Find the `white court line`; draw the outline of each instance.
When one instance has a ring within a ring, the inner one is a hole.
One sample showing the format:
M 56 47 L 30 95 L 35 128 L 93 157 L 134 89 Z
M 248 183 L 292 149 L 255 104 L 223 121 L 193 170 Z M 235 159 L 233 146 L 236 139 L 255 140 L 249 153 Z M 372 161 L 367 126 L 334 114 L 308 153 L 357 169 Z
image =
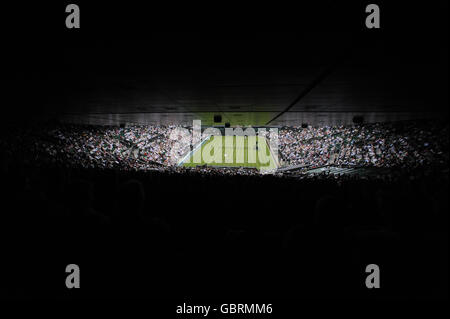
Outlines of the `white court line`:
M 279 167 L 278 159 L 275 158 L 273 154 L 272 149 L 271 149 L 269 141 L 264 137 L 265 140 L 273 161 L 275 165 L 275 168 L 278 169 Z
M 210 139 L 212 135 L 207 136 L 204 140 L 197 144 L 193 150 L 187 153 L 183 159 L 179 162 L 177 166 L 181 166 L 187 158 L 188 158 L 192 155 L 193 155 L 196 150 L 203 145 L 206 141 Z

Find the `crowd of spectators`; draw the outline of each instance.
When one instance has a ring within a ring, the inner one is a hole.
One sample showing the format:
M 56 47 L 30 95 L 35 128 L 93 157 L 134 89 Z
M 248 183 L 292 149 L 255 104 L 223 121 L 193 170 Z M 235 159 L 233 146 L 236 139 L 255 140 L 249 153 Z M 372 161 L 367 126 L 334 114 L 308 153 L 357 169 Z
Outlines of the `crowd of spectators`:
M 279 132 L 280 155 L 285 162 L 291 165 L 298 165 L 318 167 L 329 164 L 380 167 L 416 167 L 437 164 L 443 165 L 448 163 L 448 144 L 449 128 L 448 124 L 427 122 L 402 122 L 398 123 L 380 123 L 352 126 L 326 126 L 318 128 L 284 127 Z
M 121 127 L 70 125 L 53 125 L 26 129 L 12 128 L 0 140 L 2 151 L 35 163 L 52 163 L 64 166 L 89 168 L 133 170 L 162 170 L 185 173 L 190 170 L 198 172 L 213 174 L 249 175 L 258 174 L 257 170 L 241 168 L 219 168 L 200 166 L 193 168 L 185 168 L 177 165 L 180 159 L 193 149 L 194 145 L 180 143 L 179 137 L 175 132 L 180 126 L 137 126 Z M 281 127 L 278 132 L 278 153 L 282 167 L 298 166 L 309 167 L 320 167 L 326 165 L 407 169 L 430 165 L 448 165 L 448 140 L 449 128 L 448 124 L 436 122 L 399 122 L 397 123 L 378 123 L 352 126 L 320 127 Z
M 169 135 L 175 126 L 143 126 L 121 127 L 77 125 L 52 125 L 50 126 L 27 128 L 12 128 L 5 132 L 0 140 L 3 150 L 15 157 L 20 157 L 27 161 L 31 161 L 37 163 L 48 162 L 65 166 L 103 169 L 110 168 L 115 168 L 127 170 L 135 169 L 144 170 L 164 165 L 169 166 L 169 154 L 175 141 L 170 139 Z

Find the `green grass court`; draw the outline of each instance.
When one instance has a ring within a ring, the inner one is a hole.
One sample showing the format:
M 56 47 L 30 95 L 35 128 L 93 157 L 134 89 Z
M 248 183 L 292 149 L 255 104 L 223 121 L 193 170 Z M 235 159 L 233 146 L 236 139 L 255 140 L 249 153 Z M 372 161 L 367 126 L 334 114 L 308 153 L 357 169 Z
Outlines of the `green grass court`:
M 186 167 L 192 167 L 204 165 L 226 167 L 252 167 L 264 171 L 272 170 L 277 168 L 277 164 L 273 156 L 270 151 L 268 144 L 265 138 L 257 136 L 212 136 L 207 140 L 193 150 L 180 164 Z

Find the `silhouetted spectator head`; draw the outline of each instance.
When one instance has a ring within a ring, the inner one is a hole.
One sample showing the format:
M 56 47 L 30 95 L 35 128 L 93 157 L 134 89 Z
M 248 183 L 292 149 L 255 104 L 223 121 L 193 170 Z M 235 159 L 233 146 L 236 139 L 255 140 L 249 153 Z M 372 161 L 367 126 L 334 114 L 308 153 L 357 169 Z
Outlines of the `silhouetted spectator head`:
M 136 180 L 130 180 L 119 186 L 118 195 L 118 202 L 119 214 L 126 217 L 129 216 L 140 216 L 142 211 L 143 206 L 145 199 L 145 194 L 144 189 L 142 183 Z
M 66 199 L 68 207 L 73 207 L 87 209 L 91 208 L 92 203 L 93 199 L 93 186 L 90 182 L 83 180 L 77 180 L 68 185 L 66 192 Z
M 346 206 L 342 199 L 337 197 L 331 196 L 324 196 L 317 201 L 315 206 L 314 215 L 314 221 L 316 225 L 323 228 L 336 229 L 343 229 L 349 225 L 349 216 L 350 212 L 348 211 Z

